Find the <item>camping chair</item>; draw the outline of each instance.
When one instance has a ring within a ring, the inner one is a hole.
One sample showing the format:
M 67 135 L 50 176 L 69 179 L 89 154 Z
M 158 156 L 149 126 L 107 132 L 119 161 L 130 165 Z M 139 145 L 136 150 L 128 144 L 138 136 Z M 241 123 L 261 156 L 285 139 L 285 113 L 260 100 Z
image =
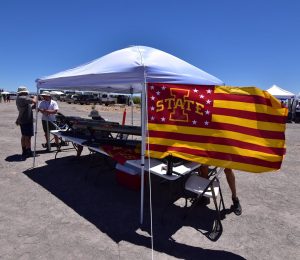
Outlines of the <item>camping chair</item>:
M 49 125 L 50 124 L 53 125 L 57 131 L 58 130 L 65 131 L 69 129 L 69 125 L 64 122 L 62 122 L 59 120 L 55 122 L 47 121 Z M 54 135 L 50 140 L 50 135 L 49 126 L 47 126 L 48 138 L 47 143 L 42 145 L 45 149 L 47 146 L 49 150 L 51 150 L 51 146 L 55 144 L 52 144 L 52 143 L 54 139 Z M 59 138 L 60 143 L 58 148 L 59 150 L 61 146 L 67 146 L 69 143 L 62 140 L 62 138 Z
M 210 240 L 216 241 L 222 232 L 223 228 L 221 222 L 221 205 L 225 211 L 224 201 L 221 190 L 219 178 L 224 169 L 222 168 L 215 167 L 212 169 L 210 169 L 209 175 L 209 179 L 204 178 L 200 176 L 196 173 L 191 174 L 186 181 L 184 186 L 186 203 L 185 205 L 187 208 L 187 202 L 189 197 L 193 197 L 192 203 L 184 217 L 186 218 L 188 214 L 199 202 L 203 197 L 212 198 L 216 209 L 217 219 L 214 226 L 212 231 L 209 236 Z M 218 195 L 220 195 L 220 199 L 218 204 L 217 199 Z

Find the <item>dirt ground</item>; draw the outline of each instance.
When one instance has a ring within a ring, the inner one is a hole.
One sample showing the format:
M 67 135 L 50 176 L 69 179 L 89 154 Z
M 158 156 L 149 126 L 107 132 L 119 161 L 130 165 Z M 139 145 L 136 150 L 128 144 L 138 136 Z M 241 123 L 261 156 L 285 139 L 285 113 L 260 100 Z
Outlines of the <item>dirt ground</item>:
M 60 153 L 56 160 L 54 152 L 47 153 L 41 145 L 45 141 L 41 129 L 40 116 L 38 120 L 36 169 L 32 169 L 33 162 L 32 158 L 21 161 L 20 130 L 14 123 L 17 116 L 15 101 L 7 104 L 0 103 L 0 138 L 1 142 L 0 205 L 0 259 L 151 259 L 150 218 L 149 188 L 145 192 L 145 200 L 144 225 L 139 225 L 140 193 L 118 185 L 115 174 L 114 162 L 103 156 L 85 151 L 80 160 L 74 160 L 75 151 L 71 150 Z M 242 216 L 237 216 L 227 210 L 222 221 L 224 231 L 216 242 L 212 241 L 205 235 L 211 228 L 215 217 L 212 203 L 208 206 L 197 207 L 193 215 L 184 220 L 184 200 L 179 200 L 173 205 L 163 210 L 168 197 L 168 184 L 154 177 L 152 179 L 153 237 L 154 244 L 153 259 L 276 259 L 280 260 L 299 259 L 300 255 L 300 198 L 299 194 L 300 172 L 300 124 L 287 124 L 286 136 L 287 142 L 287 153 L 280 171 L 273 173 L 255 174 L 236 171 L 237 188 L 243 210 Z M 67 115 L 87 117 L 91 107 L 59 103 L 61 113 Z M 106 107 L 97 105 L 97 110 L 108 120 L 122 122 L 124 107 Z M 230 209 L 231 197 L 224 175 L 221 180 L 226 209 Z M 139 109 L 134 109 L 133 114 L 134 124 L 138 124 L 140 117 Z M 127 124 L 130 124 L 131 110 L 127 108 Z

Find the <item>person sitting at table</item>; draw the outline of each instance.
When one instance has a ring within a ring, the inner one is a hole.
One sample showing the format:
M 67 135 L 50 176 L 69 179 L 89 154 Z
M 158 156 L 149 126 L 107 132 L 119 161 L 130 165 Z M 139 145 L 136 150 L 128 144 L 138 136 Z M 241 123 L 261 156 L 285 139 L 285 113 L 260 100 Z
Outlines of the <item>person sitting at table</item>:
M 237 196 L 236 187 L 235 176 L 233 170 L 228 168 L 225 168 L 224 170 L 228 184 L 232 194 L 232 198 L 233 204 L 231 207 L 232 211 L 238 216 L 242 214 L 242 208 L 240 204 L 239 199 Z M 209 171 L 208 165 L 201 165 L 199 168 L 198 174 L 202 177 L 208 179 L 208 175 Z
M 105 121 L 105 119 L 100 115 L 98 111 L 93 108 L 90 112 L 91 113 L 87 116 L 90 117 L 94 120 L 103 121 Z M 76 145 L 77 150 L 76 157 L 77 158 L 79 158 L 81 155 L 83 148 L 83 146 L 78 144 L 79 145 Z
M 91 113 L 87 116 L 90 117 L 94 120 L 103 121 L 105 121 L 105 119 L 101 116 L 97 110 L 93 109 L 89 112 Z

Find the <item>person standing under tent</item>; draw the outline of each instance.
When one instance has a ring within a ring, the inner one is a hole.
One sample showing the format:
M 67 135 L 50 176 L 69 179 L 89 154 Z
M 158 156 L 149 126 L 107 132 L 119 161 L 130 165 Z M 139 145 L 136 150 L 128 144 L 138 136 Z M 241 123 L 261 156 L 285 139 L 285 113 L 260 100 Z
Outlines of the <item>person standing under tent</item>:
M 235 177 L 233 170 L 228 168 L 225 168 L 224 171 L 226 176 L 227 182 L 231 191 L 233 204 L 231 207 L 232 211 L 238 216 L 242 214 L 242 209 L 240 204 L 239 199 L 237 196 L 236 186 Z M 198 173 L 200 173 L 201 177 L 208 179 L 208 174 L 209 172 L 208 165 L 201 165 Z
M 52 99 L 49 91 L 44 91 L 41 95 L 43 99 L 40 103 L 38 107 L 38 111 L 42 113 L 42 124 L 45 135 L 46 143 L 47 150 L 49 150 L 48 143 L 50 142 L 49 137 L 50 139 L 50 134 L 49 134 L 51 130 L 56 130 L 55 121 L 56 123 L 56 118 L 55 114 L 58 112 L 59 108 L 57 102 L 53 100 Z M 59 141 L 58 137 L 54 135 L 55 143 L 57 147 L 58 149 L 59 147 Z
M 19 112 L 18 119 L 17 117 L 16 124 L 20 126 L 22 136 L 21 137 L 22 156 L 26 158 L 34 156 L 33 155 L 33 153 L 31 149 L 31 139 L 34 134 L 33 119 L 33 111 L 32 113 L 33 106 L 30 104 L 36 104 L 36 98 L 31 98 L 28 96 L 29 92 L 25 86 L 20 86 L 17 91 L 18 97 L 17 95 L 16 104 L 17 108 Z

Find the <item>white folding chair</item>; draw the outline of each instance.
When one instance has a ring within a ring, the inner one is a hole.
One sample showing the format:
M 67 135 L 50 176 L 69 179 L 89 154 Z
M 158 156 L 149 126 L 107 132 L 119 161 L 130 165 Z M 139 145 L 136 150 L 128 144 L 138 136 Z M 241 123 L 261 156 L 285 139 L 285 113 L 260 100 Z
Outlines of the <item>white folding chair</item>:
M 216 167 L 210 170 L 209 179 L 204 178 L 200 176 L 196 173 L 192 173 L 188 178 L 185 183 L 184 190 L 185 188 L 186 208 L 187 204 L 188 197 L 192 194 L 195 198 L 192 203 L 192 204 L 188 209 L 188 211 L 185 216 L 186 218 L 188 213 L 192 210 L 203 197 L 212 198 L 215 206 L 217 217 L 217 221 L 214 227 L 210 237 L 213 241 L 216 237 L 216 234 L 222 232 L 221 215 L 221 205 L 225 211 L 225 207 L 220 184 L 219 178 L 224 169 Z M 220 199 L 218 204 L 217 198 L 220 194 Z

